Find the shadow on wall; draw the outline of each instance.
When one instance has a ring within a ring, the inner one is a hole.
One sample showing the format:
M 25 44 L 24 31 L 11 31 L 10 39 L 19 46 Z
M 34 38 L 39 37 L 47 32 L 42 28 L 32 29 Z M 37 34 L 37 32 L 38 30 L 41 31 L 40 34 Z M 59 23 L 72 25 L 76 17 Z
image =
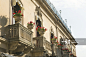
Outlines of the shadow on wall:
M 6 28 L 8 18 L 5 16 L 0 16 L 0 36 L 3 37 L 4 37 L 5 33 L 6 29 L 5 31 L 5 26 Z

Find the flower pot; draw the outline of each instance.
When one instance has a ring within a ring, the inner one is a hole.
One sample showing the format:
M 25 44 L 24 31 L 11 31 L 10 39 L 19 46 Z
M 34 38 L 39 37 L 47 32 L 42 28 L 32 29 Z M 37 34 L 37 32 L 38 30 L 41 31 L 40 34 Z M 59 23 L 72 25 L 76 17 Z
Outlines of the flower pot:
M 52 43 L 56 42 L 56 39 L 55 39 L 51 41 L 54 42 Z
M 29 30 L 33 29 L 33 25 L 27 25 L 28 29 L 31 29 Z
M 70 55 L 70 57 L 74 57 L 74 55 Z
M 21 20 L 22 16 L 14 16 L 16 23 L 19 23 Z
M 63 46 L 58 46 L 58 49 L 61 49 L 62 47 Z
M 71 52 L 66 52 L 69 53 Z
M 63 54 L 68 54 L 67 51 L 63 51 Z
M 63 54 L 67 54 L 67 51 L 63 51 Z
M 39 32 L 40 36 L 43 36 L 44 32 L 45 31 L 41 30 Z
M 58 49 L 61 49 L 62 47 L 63 46 L 58 46 Z

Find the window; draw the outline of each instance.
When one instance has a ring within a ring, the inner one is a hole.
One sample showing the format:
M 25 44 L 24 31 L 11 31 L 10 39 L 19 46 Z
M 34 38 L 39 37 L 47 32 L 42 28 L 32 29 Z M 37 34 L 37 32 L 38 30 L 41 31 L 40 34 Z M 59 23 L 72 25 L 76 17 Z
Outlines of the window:
M 40 26 L 41 28 L 41 22 L 38 18 L 38 20 L 36 20 L 36 27 Z M 40 36 L 39 32 L 37 32 L 37 36 Z
M 53 32 L 52 34 L 51 32 L 51 36 L 50 39 L 52 44 L 52 40 L 51 40 L 54 36 Z

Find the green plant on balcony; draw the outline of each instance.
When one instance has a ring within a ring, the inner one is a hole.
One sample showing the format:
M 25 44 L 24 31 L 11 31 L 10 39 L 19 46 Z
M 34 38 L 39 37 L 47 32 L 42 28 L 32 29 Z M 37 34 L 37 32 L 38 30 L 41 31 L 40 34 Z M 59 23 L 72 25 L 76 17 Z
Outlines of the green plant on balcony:
M 33 29 L 33 25 L 35 25 L 35 23 L 34 23 L 31 21 L 27 23 L 28 30 L 29 28 L 30 30 Z
M 68 49 L 66 47 L 65 49 L 61 49 L 64 51 L 68 51 Z
M 74 55 L 72 54 L 69 55 L 72 57 L 74 57 Z
M 52 42 L 56 42 L 57 37 L 55 35 L 54 38 L 51 39 Z
M 70 53 L 72 51 L 67 51 L 67 53 Z
M 48 30 L 44 27 L 37 26 L 39 27 L 36 28 L 37 32 L 40 32 L 38 33 L 42 36 L 43 35 L 45 31 L 46 31 Z
M 59 43 L 57 40 L 56 44 L 58 45 Z
M 13 13 L 13 17 L 18 16 L 23 16 L 23 13 L 22 15 L 20 9 L 17 13 L 17 10 L 16 13 Z
M 22 15 L 20 9 L 17 13 L 17 10 L 16 13 L 13 13 L 13 17 L 14 17 L 16 22 L 20 22 L 23 15 L 23 13 Z
M 62 48 L 64 46 L 60 44 L 56 45 L 59 47 L 57 48 Z

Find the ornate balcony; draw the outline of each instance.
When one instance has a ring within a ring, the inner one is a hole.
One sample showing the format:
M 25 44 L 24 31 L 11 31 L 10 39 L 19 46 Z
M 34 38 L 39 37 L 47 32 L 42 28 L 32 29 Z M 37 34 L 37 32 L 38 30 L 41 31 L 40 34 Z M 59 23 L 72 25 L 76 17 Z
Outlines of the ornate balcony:
M 51 43 L 47 41 L 45 37 L 41 36 L 39 37 L 37 37 L 33 38 L 34 45 L 35 45 L 34 49 L 32 50 L 32 54 L 35 56 L 45 56 L 46 54 L 51 55 L 52 54 Z
M 16 55 L 19 55 L 21 52 L 22 54 L 26 53 L 31 50 L 32 46 L 32 40 L 31 42 L 32 38 L 31 39 L 32 35 L 33 32 L 28 29 L 22 25 L 18 23 L 19 24 L 10 25 L 6 27 L 6 39 L 8 40 L 10 53 L 12 53 Z

